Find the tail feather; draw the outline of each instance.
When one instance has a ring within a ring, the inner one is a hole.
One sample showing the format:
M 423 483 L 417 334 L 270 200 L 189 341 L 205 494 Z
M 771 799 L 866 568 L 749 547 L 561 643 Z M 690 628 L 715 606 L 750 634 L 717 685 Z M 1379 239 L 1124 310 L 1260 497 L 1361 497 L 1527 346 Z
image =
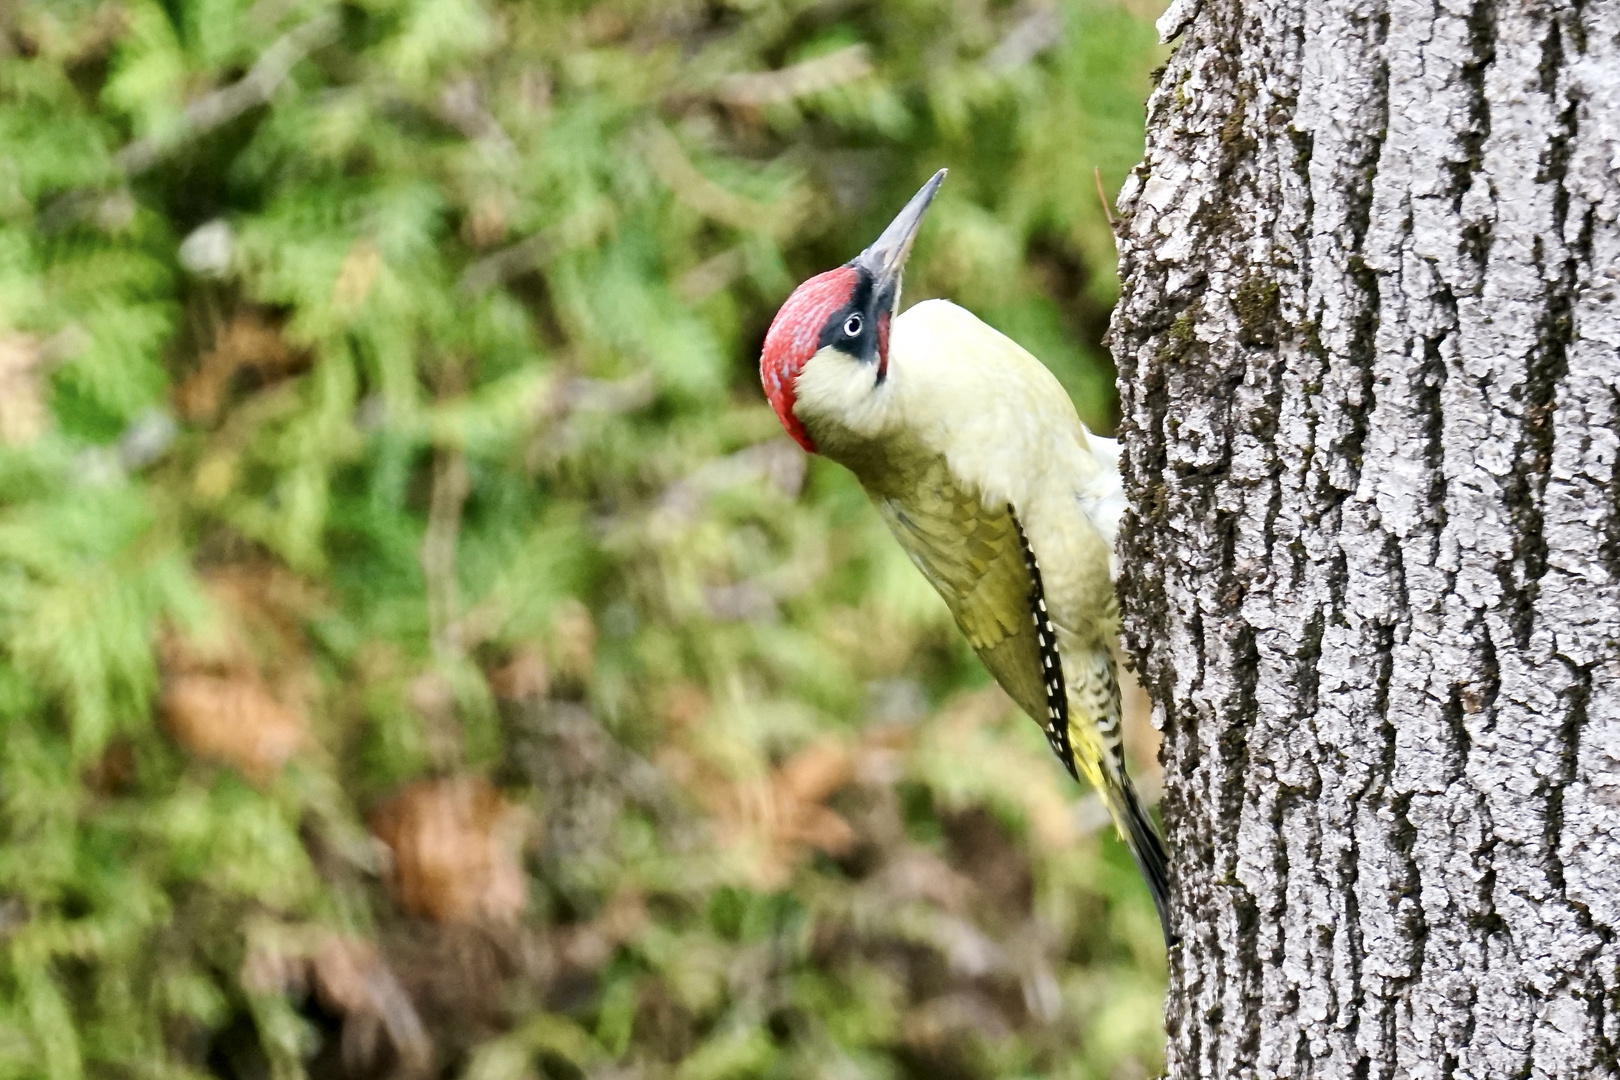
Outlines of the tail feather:
M 1167 850 L 1156 826 L 1143 805 L 1128 777 L 1120 776 L 1120 788 L 1123 796 L 1118 821 L 1121 831 L 1148 886 L 1158 914 L 1167 950 L 1177 941 L 1171 930 L 1169 907 L 1169 870 Z

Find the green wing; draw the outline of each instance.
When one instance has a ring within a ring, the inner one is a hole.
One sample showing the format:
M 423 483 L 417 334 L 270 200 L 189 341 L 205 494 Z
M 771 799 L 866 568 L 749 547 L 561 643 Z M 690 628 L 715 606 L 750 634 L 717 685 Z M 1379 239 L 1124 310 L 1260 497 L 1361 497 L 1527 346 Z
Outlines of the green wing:
M 904 550 L 943 598 L 965 636 L 993 676 L 1025 712 L 1043 723 L 1048 711 L 1036 631 L 1032 618 L 1031 583 L 1015 518 L 1006 508 L 985 508 L 979 494 L 956 484 L 942 458 L 924 464 L 904 490 L 890 495 L 872 491 L 874 503 Z
M 978 494 L 956 483 L 942 458 L 894 471 L 912 482 L 889 492 L 867 489 L 898 542 L 946 602 L 960 628 L 993 676 L 1024 711 L 1041 724 L 1057 757 L 1077 780 L 1082 773 L 1097 788 L 1150 886 L 1168 944 L 1172 941 L 1168 905 L 1168 859 L 1157 829 L 1143 807 L 1126 772 L 1121 745 L 1119 692 L 1112 657 L 1105 645 L 1087 649 L 1071 639 L 1067 658 L 1059 655 L 1059 634 L 1046 613 L 1040 568 L 1011 509 L 986 507 Z

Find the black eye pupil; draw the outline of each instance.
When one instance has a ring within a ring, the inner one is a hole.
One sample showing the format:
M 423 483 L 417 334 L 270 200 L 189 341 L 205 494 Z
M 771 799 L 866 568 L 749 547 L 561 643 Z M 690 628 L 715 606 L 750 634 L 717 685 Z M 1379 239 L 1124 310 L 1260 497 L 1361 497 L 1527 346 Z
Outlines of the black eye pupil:
M 847 336 L 854 337 L 859 335 L 862 329 L 862 320 L 860 314 L 852 314 L 846 321 L 844 325 L 844 331 Z

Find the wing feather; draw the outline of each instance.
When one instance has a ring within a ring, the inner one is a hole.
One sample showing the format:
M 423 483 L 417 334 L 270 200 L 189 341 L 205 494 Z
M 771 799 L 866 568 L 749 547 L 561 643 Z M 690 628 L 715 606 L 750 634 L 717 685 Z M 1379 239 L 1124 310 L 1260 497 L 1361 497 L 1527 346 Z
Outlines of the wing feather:
M 874 502 L 903 549 L 943 598 L 965 637 L 997 680 L 1029 715 L 1041 718 L 1047 710 L 1036 629 L 1031 619 L 1030 581 L 1015 520 L 1006 508 L 986 507 L 978 493 L 955 482 L 943 457 L 921 465 L 916 483 L 890 497 L 874 491 Z
M 1084 777 L 1098 789 L 1149 884 L 1167 939 L 1170 943 L 1167 862 L 1164 845 L 1135 792 L 1125 768 L 1120 725 L 1120 699 L 1113 658 L 1104 642 L 1086 639 L 1053 622 L 1044 599 L 1043 573 L 1012 507 L 987 505 L 979 492 L 956 480 L 943 456 L 932 460 L 915 459 L 902 474 L 914 480 L 886 493 L 867 488 L 900 545 L 943 598 L 965 636 L 994 677 L 1024 711 L 1042 725 L 1052 749 L 1071 774 Z

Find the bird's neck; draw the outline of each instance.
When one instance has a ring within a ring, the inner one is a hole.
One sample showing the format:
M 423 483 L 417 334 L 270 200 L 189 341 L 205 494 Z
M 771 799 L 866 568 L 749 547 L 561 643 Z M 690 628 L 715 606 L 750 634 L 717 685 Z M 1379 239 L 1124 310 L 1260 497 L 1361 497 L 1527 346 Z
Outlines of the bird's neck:
M 834 420 L 810 419 L 806 425 L 819 453 L 849 469 L 874 498 L 903 498 L 920 474 L 939 457 L 938 452 L 928 447 L 904 429 L 890 429 L 876 435 L 864 434 Z

